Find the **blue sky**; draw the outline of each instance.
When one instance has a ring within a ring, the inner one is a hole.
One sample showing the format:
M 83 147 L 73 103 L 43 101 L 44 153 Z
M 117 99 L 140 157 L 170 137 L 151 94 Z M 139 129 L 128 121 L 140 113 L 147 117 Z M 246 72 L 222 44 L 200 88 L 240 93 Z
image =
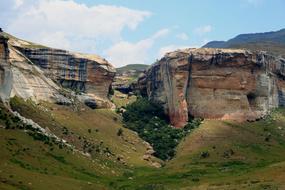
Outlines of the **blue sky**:
M 0 0 L 0 19 L 1 27 L 8 32 L 22 38 L 54 47 L 67 49 L 73 51 L 98 54 L 106 58 L 116 67 L 133 63 L 139 63 L 150 64 L 162 56 L 165 52 L 187 47 L 199 47 L 209 41 L 214 40 L 226 40 L 242 33 L 249 33 L 273 31 L 285 28 L 285 0 L 279 0 L 174 0 L 99 0 Z

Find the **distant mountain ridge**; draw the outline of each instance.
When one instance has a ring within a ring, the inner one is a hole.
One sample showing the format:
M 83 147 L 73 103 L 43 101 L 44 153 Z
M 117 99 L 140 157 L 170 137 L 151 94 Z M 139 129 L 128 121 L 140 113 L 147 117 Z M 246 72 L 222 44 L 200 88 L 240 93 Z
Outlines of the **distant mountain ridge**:
M 204 45 L 203 47 L 208 48 L 237 48 L 255 50 L 263 50 L 275 55 L 280 55 L 285 58 L 285 29 L 282 29 L 278 31 L 267 32 L 263 33 L 241 34 L 227 41 L 212 41 Z
M 130 89 L 130 85 L 134 82 L 136 82 L 139 76 L 144 73 L 144 71 L 150 67 L 150 65 L 142 64 L 130 64 L 119 68 L 116 68 L 116 74 L 113 84 L 112 82 L 113 89 L 117 90 L 123 93 L 129 93 Z
M 138 72 L 142 72 L 148 68 L 149 66 L 150 65 L 142 64 L 131 64 L 118 68 L 116 68 L 116 70 L 118 74 L 123 74 L 121 73 L 126 72 L 130 70 L 134 70 Z

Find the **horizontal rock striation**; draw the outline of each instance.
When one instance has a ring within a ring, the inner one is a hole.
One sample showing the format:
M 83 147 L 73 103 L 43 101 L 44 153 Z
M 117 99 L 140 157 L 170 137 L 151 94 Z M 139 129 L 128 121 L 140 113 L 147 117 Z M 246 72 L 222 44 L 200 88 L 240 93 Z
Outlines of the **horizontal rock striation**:
M 26 48 L 15 46 L 15 47 L 35 64 L 41 68 L 44 72 L 46 76 L 52 79 L 57 81 L 64 87 L 69 88 L 76 91 L 81 92 L 92 94 L 99 97 L 107 98 L 111 84 L 115 75 L 115 70 L 106 60 L 94 55 L 86 55 L 77 53 L 73 53 L 63 50 L 48 48 Z
M 36 101 L 40 100 L 49 101 L 54 101 L 61 104 L 70 104 L 70 96 L 65 98 L 66 92 L 62 92 L 62 87 L 71 89 L 77 92 L 83 92 L 84 94 L 77 99 L 84 101 L 87 99 L 97 103 L 97 107 L 111 107 L 112 103 L 108 99 L 109 90 L 115 74 L 115 69 L 106 60 L 95 55 L 89 55 L 71 52 L 63 50 L 50 48 L 24 41 L 11 36 L 5 33 L 0 33 L 0 54 L 1 58 L 0 69 L 1 75 L 0 88 L 1 98 L 6 99 L 15 95 L 26 99 L 30 98 Z
M 254 52 L 245 50 L 231 49 L 216 49 L 202 48 L 200 49 L 190 49 L 180 50 L 166 54 L 163 58 L 152 66 L 138 81 L 137 88 L 151 99 L 161 102 L 164 106 L 166 112 L 169 116 L 172 124 L 176 127 L 183 127 L 190 116 L 214 119 L 253 120 L 261 117 L 273 108 L 285 105 L 285 60 L 269 55 L 264 52 Z

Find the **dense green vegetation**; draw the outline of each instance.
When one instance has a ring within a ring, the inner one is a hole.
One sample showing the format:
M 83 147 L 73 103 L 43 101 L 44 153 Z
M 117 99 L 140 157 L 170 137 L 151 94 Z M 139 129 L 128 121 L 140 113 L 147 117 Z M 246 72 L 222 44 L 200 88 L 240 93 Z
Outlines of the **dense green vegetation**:
M 162 107 L 159 103 L 150 101 L 145 98 L 139 98 L 137 101 L 127 106 L 126 110 L 123 114 L 123 119 L 126 127 L 137 132 L 141 138 L 150 143 L 153 147 L 155 151 L 154 155 L 159 158 L 163 160 L 168 160 L 172 158 L 175 154 L 175 148 L 183 137 L 194 128 L 200 125 L 200 120 L 194 120 L 190 123 L 183 129 L 177 129 L 170 126 L 168 122 L 168 117 L 165 115 Z

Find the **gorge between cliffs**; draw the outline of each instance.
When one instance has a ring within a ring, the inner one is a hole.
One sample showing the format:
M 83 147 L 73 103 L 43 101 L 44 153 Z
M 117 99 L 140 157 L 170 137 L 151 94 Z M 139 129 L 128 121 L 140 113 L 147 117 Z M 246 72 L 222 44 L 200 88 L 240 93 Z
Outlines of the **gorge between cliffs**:
M 186 48 L 174 50 L 167 53 L 151 65 L 133 64 L 116 69 L 112 63 L 97 55 L 80 53 L 50 47 L 20 39 L 2 31 L 0 37 L 0 189 L 45 190 L 53 189 L 68 190 L 130 190 L 225 189 L 285 189 L 285 59 L 279 55 L 257 49 L 228 47 L 222 48 Z M 213 46 L 218 42 L 213 42 L 209 45 Z

